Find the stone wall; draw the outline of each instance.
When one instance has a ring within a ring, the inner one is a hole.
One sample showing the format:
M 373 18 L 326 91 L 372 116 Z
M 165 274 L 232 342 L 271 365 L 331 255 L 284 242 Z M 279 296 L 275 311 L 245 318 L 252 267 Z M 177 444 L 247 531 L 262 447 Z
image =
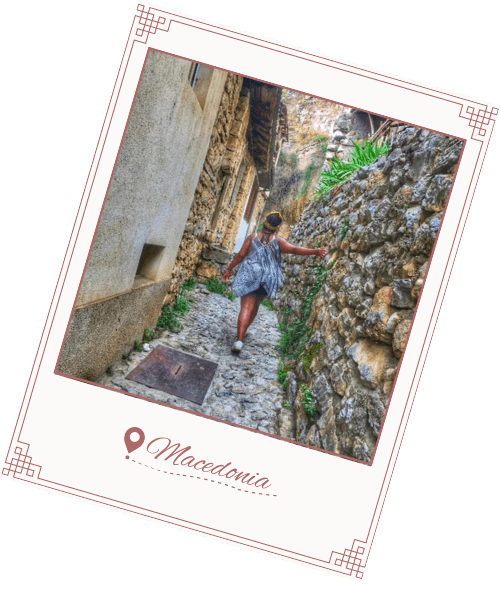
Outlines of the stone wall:
M 256 172 L 255 164 L 251 163 L 247 167 L 245 171 L 237 198 L 235 206 L 229 217 L 227 224 L 227 229 L 222 243 L 222 247 L 229 252 L 233 251 L 237 236 L 239 227 L 245 211 L 248 199 L 254 183 Z M 249 162 L 251 158 L 248 156 Z
M 328 270 L 325 283 L 315 299 L 308 324 L 312 331 L 305 355 L 290 363 L 292 367 L 288 375 L 287 397 L 292 407 L 281 409 L 279 424 L 281 436 L 367 462 L 371 460 L 429 261 L 449 193 L 463 142 L 425 130 L 406 127 L 393 141 L 390 152 L 371 165 L 358 171 L 351 180 L 325 199 L 311 203 L 290 235 L 290 243 L 316 248 L 319 240 L 329 253 L 323 262 Z M 298 317 L 303 296 L 318 277 L 313 266 L 321 264 L 315 257 L 288 257 L 285 269 L 285 286 L 276 305 L 282 320 L 286 309 L 291 310 L 291 320 Z M 303 408 L 304 386 L 311 389 L 317 412 L 313 422 Z M 309 353 L 310 368 L 304 368 L 304 361 Z
M 250 115 L 250 99 L 248 90 L 242 88 L 243 78 L 234 74 L 228 74 L 214 126 L 207 154 L 199 180 L 172 274 L 172 278 L 165 302 L 169 303 L 175 299 L 185 281 L 198 269 L 199 276 L 205 279 L 219 274 L 218 264 L 213 265 L 211 259 L 201 257 L 203 251 L 207 252 L 207 246 L 222 246 L 227 249 L 231 246 L 232 233 L 237 231 L 244 207 L 244 201 L 248 195 L 248 177 L 252 180 L 255 172 L 247 145 L 247 133 Z

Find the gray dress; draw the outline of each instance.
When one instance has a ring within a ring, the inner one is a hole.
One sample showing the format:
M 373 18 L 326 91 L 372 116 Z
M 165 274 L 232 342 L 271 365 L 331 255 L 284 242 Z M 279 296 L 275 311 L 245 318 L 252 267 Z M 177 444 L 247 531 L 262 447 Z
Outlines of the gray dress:
M 283 285 L 284 279 L 280 266 L 281 262 L 281 253 L 278 240 L 275 239 L 264 246 L 259 238 L 255 237 L 252 242 L 248 253 L 241 263 L 232 288 L 236 295 L 239 297 L 249 294 L 263 286 L 270 298 L 275 298 L 278 289 Z

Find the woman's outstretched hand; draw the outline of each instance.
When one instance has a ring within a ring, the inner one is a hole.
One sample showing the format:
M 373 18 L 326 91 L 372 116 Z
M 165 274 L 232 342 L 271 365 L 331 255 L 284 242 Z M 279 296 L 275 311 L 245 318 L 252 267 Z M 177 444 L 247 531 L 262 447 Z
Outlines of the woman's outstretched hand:
M 320 256 L 322 258 L 326 256 L 327 252 L 327 250 L 323 247 L 320 248 L 316 250 L 316 255 Z
M 227 283 L 229 280 L 231 276 L 231 271 L 227 270 L 223 275 L 222 278 L 223 281 Z

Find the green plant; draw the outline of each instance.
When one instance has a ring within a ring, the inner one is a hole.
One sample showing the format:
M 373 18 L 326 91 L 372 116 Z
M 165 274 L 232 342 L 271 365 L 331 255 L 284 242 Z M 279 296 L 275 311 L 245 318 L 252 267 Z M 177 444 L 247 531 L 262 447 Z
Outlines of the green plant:
M 184 325 L 179 321 L 178 316 L 174 311 L 170 305 L 167 304 L 162 307 L 162 313 L 157 323 L 157 327 L 166 329 L 170 331 L 178 330 L 182 330 Z
M 292 404 L 287 400 L 283 402 L 282 405 L 285 408 L 292 408 Z
M 262 305 L 268 309 L 272 311 L 274 311 L 273 305 L 272 304 L 270 300 L 266 299 L 263 302 L 262 300 Z
M 190 311 L 190 307 L 187 299 L 184 296 L 182 291 L 181 293 L 176 299 L 173 305 L 173 311 L 176 315 L 183 316 Z
M 286 163 L 287 159 L 287 156 L 285 152 L 283 150 L 280 155 L 280 159 L 282 163 Z
M 319 141 L 323 142 L 324 141 L 329 139 L 330 138 L 326 135 L 316 135 L 318 136 L 314 136 L 310 141 L 310 142 Z
M 134 345 L 134 349 L 139 352 L 143 352 L 144 349 L 143 348 L 142 344 L 140 340 L 135 340 Z
M 113 370 L 111 366 L 109 366 L 106 370 L 106 372 L 109 376 L 113 376 Z
M 346 236 L 348 232 L 349 224 L 349 217 L 345 217 L 343 221 L 343 224 L 341 232 L 341 240 L 343 240 Z
M 125 353 L 122 355 L 122 359 L 127 360 L 129 359 L 129 354 Z
M 280 360 L 278 364 L 278 368 L 277 373 L 278 382 L 285 387 L 288 372 L 292 370 L 292 366 L 289 364 L 284 365 L 282 360 Z
M 324 345 L 323 343 L 317 343 L 307 348 L 302 352 L 300 356 L 300 360 L 302 360 L 302 366 L 305 371 L 309 371 L 311 367 L 313 359 L 315 358 L 320 350 Z
M 144 332 L 143 341 L 143 342 L 147 342 L 150 341 L 155 338 L 156 334 L 155 330 L 148 328 L 146 328 Z
M 196 288 L 197 284 L 197 279 L 196 275 L 192 275 L 187 281 L 185 281 L 182 287 L 182 291 L 186 290 L 191 291 L 192 291 Z
M 310 163 L 306 168 L 303 175 L 303 185 L 300 190 L 298 194 L 297 198 L 300 199 L 306 194 L 310 187 L 312 180 L 312 174 L 314 170 L 319 166 L 314 163 Z
M 278 324 L 282 334 L 275 348 L 279 352 L 282 359 L 287 358 L 297 360 L 304 350 L 312 334 L 312 330 L 307 324 L 311 314 L 312 307 L 314 300 L 325 283 L 327 275 L 329 271 L 323 264 L 314 267 L 316 274 L 316 279 L 314 283 L 308 287 L 305 295 L 303 299 L 299 315 L 295 320 L 290 321 L 291 309 L 286 307 L 280 314 L 282 319 Z
M 217 294 L 226 295 L 226 293 L 229 289 L 227 285 L 222 280 L 220 277 L 213 277 L 215 278 L 208 279 L 205 283 L 205 285 L 209 291 Z
M 263 226 L 263 222 L 259 223 L 259 224 L 257 228 L 257 233 L 258 233 L 262 232 Z
M 321 151 L 323 155 L 327 155 L 326 154 L 328 150 L 328 142 L 326 142 L 321 145 Z
M 303 398 L 302 403 L 303 407 L 311 422 L 314 422 L 315 416 L 317 411 L 312 394 L 312 390 L 304 384 L 301 386 L 303 393 Z
M 298 163 L 298 156 L 295 154 L 291 154 L 291 163 L 293 167 L 296 167 Z
M 332 158 L 330 166 L 330 171 L 321 173 L 319 186 L 316 194 L 316 198 L 320 198 L 325 196 L 336 188 L 342 186 L 357 170 L 374 162 L 378 157 L 387 153 L 390 148 L 389 144 L 384 142 L 379 145 L 378 140 L 373 143 L 369 141 L 362 142 L 353 142 L 353 151 L 350 156 L 350 160 L 341 160 L 336 158 Z
M 215 293 L 220 294 L 233 301 L 236 299 L 236 295 L 229 287 L 226 283 L 224 283 L 220 277 L 215 277 L 208 280 L 204 283 L 209 291 Z

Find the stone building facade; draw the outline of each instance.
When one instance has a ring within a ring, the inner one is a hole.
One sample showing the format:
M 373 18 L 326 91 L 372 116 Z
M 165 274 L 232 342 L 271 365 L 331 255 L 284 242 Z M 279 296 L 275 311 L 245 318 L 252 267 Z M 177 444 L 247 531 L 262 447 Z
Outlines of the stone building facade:
M 142 339 L 145 328 L 155 326 L 164 303 L 171 301 L 180 290 L 183 282 L 198 266 L 203 277 L 203 253 L 214 247 L 220 258 L 231 253 L 242 216 L 253 217 L 262 194 L 267 189 L 277 144 L 275 121 L 279 122 L 280 89 L 150 49 L 148 54 L 87 264 L 74 311 L 60 356 L 57 371 L 93 382 L 115 360 L 130 349 L 136 339 Z M 263 165 L 253 144 L 262 133 L 267 137 L 270 156 Z M 256 123 L 252 116 L 252 101 L 264 110 L 274 109 L 265 123 Z M 276 102 L 266 104 L 253 94 L 255 85 L 262 87 Z

